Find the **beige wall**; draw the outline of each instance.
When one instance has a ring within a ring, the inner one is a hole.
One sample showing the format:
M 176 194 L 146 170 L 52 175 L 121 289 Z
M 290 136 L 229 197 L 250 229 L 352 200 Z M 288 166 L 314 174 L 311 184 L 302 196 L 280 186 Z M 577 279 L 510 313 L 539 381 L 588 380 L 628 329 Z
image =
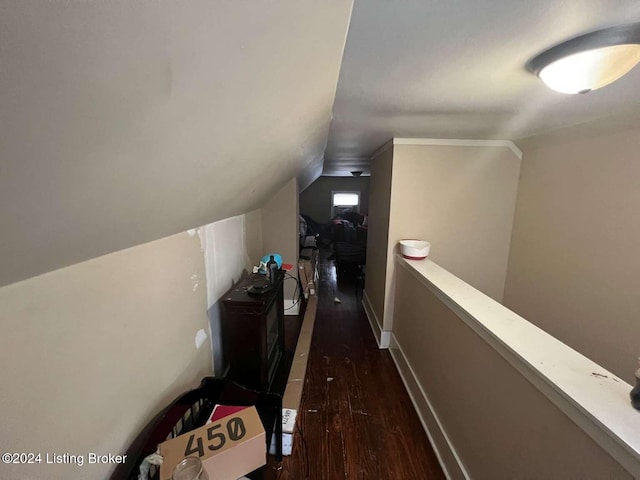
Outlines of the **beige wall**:
M 384 313 L 387 267 L 387 250 L 389 230 L 389 219 L 394 148 L 390 147 L 378 156 L 372 159 L 370 169 L 371 173 L 370 186 L 366 266 L 365 301 L 368 301 L 373 315 L 378 323 L 378 327 L 382 330 Z
M 245 215 L 228 218 L 199 228 L 198 233 L 201 239 L 204 254 L 207 294 L 207 312 L 210 322 L 212 347 L 214 362 L 214 373 L 218 376 L 224 375 L 227 366 L 224 356 L 221 331 L 222 311 L 219 299 L 237 282 L 244 271 L 250 272 L 254 263 L 251 259 L 256 257 L 262 250 L 261 217 L 261 211 L 254 211 Z
M 297 180 L 294 178 L 282 187 L 261 209 L 262 235 L 263 252 L 256 261 L 256 266 L 262 255 L 269 253 L 277 253 L 281 255 L 284 263 L 288 263 L 296 266 L 298 261 L 299 237 L 298 196 Z M 286 302 L 293 300 L 296 287 L 294 280 L 287 279 L 284 285 L 285 308 L 289 307 Z M 297 268 L 289 273 L 297 277 Z M 290 312 L 296 311 L 294 307 Z
M 325 223 L 332 217 L 331 213 L 332 209 L 332 191 L 360 191 L 360 213 L 364 214 L 368 213 L 370 177 L 345 177 L 323 176 L 319 178 L 300 194 L 300 212 L 309 216 L 318 223 Z
M 195 343 L 196 332 L 201 329 L 209 335 L 206 307 L 206 285 L 203 256 L 199 236 L 184 233 L 78 264 L 0 289 L 0 315 L 3 331 L 0 340 L 1 386 L 0 409 L 3 413 L 2 450 L 14 452 L 53 452 L 85 455 L 90 452 L 122 454 L 138 431 L 155 413 L 182 391 L 197 384 L 202 377 L 212 373 L 211 349 L 208 337 L 198 349 Z M 0 478 L 63 479 L 105 478 L 113 466 L 41 465 L 0 465 Z
M 250 266 L 257 265 L 260 259 L 264 254 L 262 246 L 262 214 L 261 210 L 255 210 L 244 215 L 244 220 L 247 244 L 246 245 L 249 264 Z
M 503 358 L 405 269 L 398 266 L 394 327 L 394 335 L 419 385 L 412 393 L 419 397 L 424 392 L 471 479 L 488 479 L 528 478 L 543 479 L 617 479 L 632 478 L 629 474 Z M 443 454 L 450 472 L 456 472 L 452 456 Z M 430 415 L 423 399 L 417 403 L 424 406 L 423 417 Z M 451 478 L 463 478 L 458 470 Z M 439 448 L 444 454 L 447 450 L 441 442 Z M 400 351 L 394 348 L 393 355 L 401 355 Z M 404 375 L 412 373 L 407 368 Z
M 207 318 L 207 310 L 239 276 L 246 263 L 247 252 L 260 242 L 259 225 L 248 222 L 260 214 L 253 212 L 244 216 L 234 217 L 194 230 L 94 259 L 8 286 L 0 288 L 0 314 L 3 330 L 0 340 L 0 377 L 3 426 L 0 436 L 3 451 L 82 454 L 89 452 L 123 454 L 132 440 L 151 417 L 180 393 L 198 384 L 201 378 L 212 373 L 212 347 L 216 353 L 220 343 L 217 323 Z M 113 465 L 75 467 L 70 465 L 11 466 L 0 464 L 0 478 L 67 479 L 106 478 Z M 196 333 L 200 330 L 207 334 L 197 346 Z
M 521 160 L 507 147 L 499 147 L 408 145 L 395 145 L 394 152 L 392 195 L 389 229 L 389 269 L 393 268 L 393 252 L 399 240 L 406 238 L 424 239 L 431 243 L 430 259 L 497 301 L 502 301 Z
M 502 300 L 521 160 L 508 147 L 413 145 L 396 144 L 373 160 L 371 169 L 369 229 L 367 259 L 366 299 L 382 330 L 391 330 L 393 321 L 395 270 L 393 256 L 399 240 L 407 238 L 425 239 L 431 243 L 430 258 L 484 293 L 498 301 Z
M 640 354 L 640 305 L 639 299 L 640 257 L 638 250 L 640 243 L 640 189 L 637 182 L 640 177 L 640 128 L 610 133 L 595 133 L 587 138 L 578 137 L 571 128 L 551 136 L 534 138 L 522 143 L 524 157 L 515 218 L 504 301 L 505 305 L 627 381 L 632 382 L 637 358 Z

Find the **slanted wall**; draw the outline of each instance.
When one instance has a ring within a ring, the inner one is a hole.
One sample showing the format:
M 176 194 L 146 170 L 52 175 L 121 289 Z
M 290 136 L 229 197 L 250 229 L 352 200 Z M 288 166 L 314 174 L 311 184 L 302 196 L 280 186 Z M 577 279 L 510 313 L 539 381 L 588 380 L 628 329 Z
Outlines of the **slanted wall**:
M 258 211 L 244 215 L 91 260 L 0 288 L 0 314 L 3 330 L 0 340 L 0 386 L 0 409 L 3 413 L 2 451 L 83 454 L 124 454 L 131 441 L 153 416 L 180 393 L 197 385 L 204 376 L 213 374 L 212 351 L 219 352 L 219 326 L 212 315 L 211 330 L 207 312 L 250 264 L 246 259 L 260 241 L 260 236 L 251 220 L 259 216 Z M 29 478 L 33 480 L 107 478 L 114 465 L 43 464 L 0 466 L 0 478 Z

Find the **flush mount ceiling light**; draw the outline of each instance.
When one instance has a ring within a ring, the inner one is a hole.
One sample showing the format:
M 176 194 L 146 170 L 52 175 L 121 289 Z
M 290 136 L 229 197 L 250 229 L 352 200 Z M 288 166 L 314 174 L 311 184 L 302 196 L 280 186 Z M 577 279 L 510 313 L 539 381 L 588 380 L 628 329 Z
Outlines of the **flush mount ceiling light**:
M 539 77 L 547 86 L 559 92 L 572 94 L 589 92 L 607 85 L 618 79 L 631 70 L 640 60 L 640 22 L 600 30 L 576 37 L 553 47 L 541 53 L 528 62 L 527 69 Z

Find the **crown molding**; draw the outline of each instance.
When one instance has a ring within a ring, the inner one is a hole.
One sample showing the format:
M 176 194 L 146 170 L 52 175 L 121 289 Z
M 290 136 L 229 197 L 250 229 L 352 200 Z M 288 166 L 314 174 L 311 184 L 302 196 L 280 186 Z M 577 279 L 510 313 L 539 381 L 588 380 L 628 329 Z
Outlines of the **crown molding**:
M 522 152 L 511 140 L 493 140 L 471 139 L 445 139 L 423 138 L 393 138 L 392 142 L 386 144 L 375 152 L 374 156 L 378 155 L 388 148 L 390 143 L 393 145 L 419 145 L 442 146 L 482 147 L 504 147 L 509 148 L 521 161 L 523 156 Z

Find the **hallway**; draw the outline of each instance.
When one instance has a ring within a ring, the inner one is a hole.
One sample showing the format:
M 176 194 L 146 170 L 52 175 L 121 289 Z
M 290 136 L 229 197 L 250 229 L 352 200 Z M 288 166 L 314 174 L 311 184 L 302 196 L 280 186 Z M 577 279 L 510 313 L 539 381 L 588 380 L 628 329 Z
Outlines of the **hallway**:
M 277 480 L 328 479 L 443 479 L 444 475 L 388 351 L 378 349 L 352 280 L 337 282 L 335 269 L 326 252 L 321 252 L 319 262 L 319 302 L 307 373 L 296 430 L 292 455 L 285 458 Z

